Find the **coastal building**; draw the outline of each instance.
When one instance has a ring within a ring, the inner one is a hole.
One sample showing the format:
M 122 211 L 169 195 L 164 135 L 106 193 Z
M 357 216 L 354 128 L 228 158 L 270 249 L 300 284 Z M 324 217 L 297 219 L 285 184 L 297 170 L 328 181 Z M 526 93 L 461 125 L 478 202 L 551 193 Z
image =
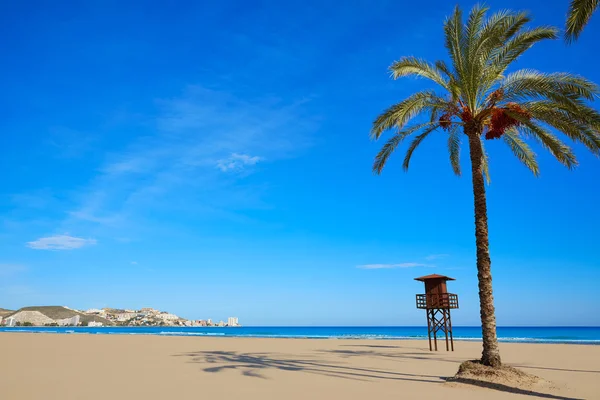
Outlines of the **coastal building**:
M 116 315 L 116 320 L 119 322 L 123 322 L 127 321 L 136 317 L 138 315 L 134 312 L 123 312 L 125 313 L 120 313 Z
M 211 326 L 213 325 L 212 321 L 213 320 L 209 318 L 208 320 L 207 318 L 206 325 L 207 326 Z
M 228 319 L 227 326 L 231 327 L 238 326 L 239 326 L 238 319 L 237 317 L 229 317 Z
M 4 317 L 0 316 L 0 325 L 2 325 L 3 318 Z
M 219 327 L 224 327 L 225 325 L 224 321 L 220 321 L 218 324 Z
M 166 313 L 161 313 L 155 316 L 158 318 L 164 321 L 171 321 L 178 320 L 179 318 L 177 315 L 168 313 L 164 312 Z
M 103 325 L 103 323 L 102 322 L 90 321 L 87 326 L 90 327 L 102 327 Z
M 5 321 L 5 325 L 8 327 L 14 327 L 16 325 L 16 321 L 15 318 L 11 317 L 7 317 Z
M 104 310 L 98 309 L 89 309 L 84 312 L 87 314 L 104 314 L 105 312 Z
M 75 315 L 75 316 L 68 318 L 57 320 L 56 319 L 56 323 L 60 326 L 78 326 L 80 322 L 80 317 L 79 315 Z

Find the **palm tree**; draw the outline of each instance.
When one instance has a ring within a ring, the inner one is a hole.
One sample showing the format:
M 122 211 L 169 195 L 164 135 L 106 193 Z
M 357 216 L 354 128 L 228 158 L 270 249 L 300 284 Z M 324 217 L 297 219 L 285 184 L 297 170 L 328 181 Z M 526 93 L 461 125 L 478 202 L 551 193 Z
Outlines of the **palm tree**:
M 437 61 L 433 63 L 414 57 L 403 57 L 389 68 L 394 79 L 411 75 L 428 79 L 436 83 L 441 93 L 430 90 L 419 91 L 387 109 L 375 119 L 371 132 L 372 139 L 379 139 L 385 131 L 395 129 L 394 133 L 374 159 L 373 172 L 380 174 L 390 156 L 402 142 L 410 136 L 416 134 L 409 146 L 402 167 L 407 171 L 413 153 L 422 142 L 435 131 L 443 134 L 447 141 L 451 165 L 456 175 L 462 174 L 459 156 L 462 139 L 467 139 L 470 157 L 474 198 L 478 280 L 483 343 L 482 364 L 498 368 L 501 364 L 496 332 L 496 323 L 492 289 L 491 263 L 489 249 L 485 178 L 489 185 L 488 157 L 484 149 L 484 141 L 496 139 L 505 143 L 518 159 L 537 176 L 539 172 L 535 154 L 524 139 L 534 139 L 561 163 L 571 170 L 578 163 L 571 149 L 551 132 L 555 130 L 584 145 L 597 155 L 600 151 L 600 114 L 585 103 L 598 95 L 599 87 L 584 78 L 566 73 L 544 73 L 526 69 L 506 74 L 507 67 L 534 44 L 546 39 L 556 39 L 558 30 L 552 27 L 524 28 L 530 19 L 527 13 L 503 11 L 486 18 L 487 8 L 476 6 L 463 24 L 461 11 L 458 7 L 444 23 L 445 43 L 451 62 Z
M 594 12 L 600 5 L 600 0 L 571 0 L 567 17 L 565 39 L 570 42 L 577 40 L 580 34 L 589 21 L 589 20 Z

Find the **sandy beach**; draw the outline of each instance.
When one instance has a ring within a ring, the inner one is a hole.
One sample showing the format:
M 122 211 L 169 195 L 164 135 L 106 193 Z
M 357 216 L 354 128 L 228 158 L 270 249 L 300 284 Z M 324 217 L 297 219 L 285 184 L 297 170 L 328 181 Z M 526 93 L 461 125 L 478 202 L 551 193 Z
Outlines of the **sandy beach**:
M 1 399 L 156 399 L 210 397 L 220 399 L 328 399 L 403 398 L 490 399 L 513 398 L 600 399 L 600 346 L 531 344 L 500 344 L 505 362 L 552 382 L 528 392 L 501 385 L 494 388 L 485 388 L 471 384 L 446 382 L 445 378 L 453 375 L 462 361 L 475 358 L 480 354 L 480 342 L 456 342 L 456 352 L 428 352 L 426 341 L 337 340 L 179 337 L 100 335 L 65 335 L 18 333 L 0 333 L 0 340 L 0 395 Z

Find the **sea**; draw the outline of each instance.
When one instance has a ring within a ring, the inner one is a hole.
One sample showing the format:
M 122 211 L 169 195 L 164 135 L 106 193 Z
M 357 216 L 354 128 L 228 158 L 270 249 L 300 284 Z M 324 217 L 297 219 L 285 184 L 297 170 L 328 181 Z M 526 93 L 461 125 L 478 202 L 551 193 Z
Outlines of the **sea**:
M 324 339 L 368 339 L 391 340 L 427 340 L 427 327 L 421 327 L 275 327 L 180 327 L 108 327 L 0 327 L 0 332 L 16 332 L 70 334 L 131 335 L 186 336 L 278 338 L 292 338 L 303 339 L 307 338 Z M 499 342 L 546 343 L 600 345 L 600 327 L 498 327 L 497 332 Z M 481 328 L 454 326 L 453 331 L 454 340 L 471 341 L 481 341 Z

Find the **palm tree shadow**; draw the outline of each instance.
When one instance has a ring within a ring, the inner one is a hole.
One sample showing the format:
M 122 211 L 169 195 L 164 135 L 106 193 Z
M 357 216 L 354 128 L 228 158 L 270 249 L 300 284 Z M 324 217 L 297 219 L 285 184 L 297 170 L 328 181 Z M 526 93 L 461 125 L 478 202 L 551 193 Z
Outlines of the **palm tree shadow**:
M 561 396 L 524 389 L 513 387 L 505 384 L 483 381 L 475 379 L 463 378 L 448 378 L 448 382 L 453 382 L 485 388 L 510 393 L 548 399 L 567 400 L 583 400 L 585 399 Z
M 273 370 L 309 373 L 338 378 L 360 380 L 400 380 L 413 381 L 442 384 L 445 378 L 439 376 L 403 373 L 379 369 L 355 367 L 311 358 L 296 358 L 292 359 L 270 353 L 240 353 L 232 351 L 200 351 L 180 354 L 175 355 L 188 358 L 190 362 L 204 365 L 209 364 L 217 364 L 203 368 L 203 372 L 216 373 L 228 370 L 238 370 L 242 375 L 256 378 L 267 379 L 263 372 Z
M 335 354 L 343 358 L 360 357 L 377 357 L 399 359 L 428 360 L 438 362 L 462 363 L 462 360 L 446 358 L 436 353 L 431 353 L 424 350 L 423 352 L 387 352 L 368 350 L 320 350 L 324 353 Z M 450 382 L 455 382 L 470 385 L 477 386 L 500 391 L 543 398 L 573 400 L 578 400 L 580 399 L 570 398 L 529 390 L 522 389 L 504 384 L 482 381 L 474 379 L 447 377 L 443 379 Z M 572 372 L 584 372 L 593 373 L 600 371 L 577 370 L 557 369 Z M 377 347 L 389 348 L 394 346 L 382 346 L 362 345 L 356 347 L 379 348 Z M 522 366 L 528 368 L 551 369 L 557 368 L 549 368 L 530 366 Z
M 323 360 L 318 358 L 292 358 L 274 353 L 248 353 L 232 351 L 197 351 L 173 355 L 186 358 L 187 362 L 202 365 L 202 371 L 208 373 L 217 373 L 229 370 L 237 371 L 244 376 L 260 379 L 270 379 L 264 374 L 270 371 L 281 371 L 316 374 L 335 378 L 368 381 L 390 380 L 397 381 L 408 381 L 438 384 L 450 382 L 482 387 L 503 392 L 548 399 L 581 400 L 577 398 L 572 398 L 513 387 L 505 384 L 487 382 L 474 379 L 444 377 L 432 375 L 416 374 L 373 368 L 364 368 Z M 367 351 L 321 350 L 316 353 L 326 353 L 338 355 L 342 358 L 349 357 L 392 357 L 398 359 L 404 358 L 421 360 L 426 359 L 433 361 L 459 362 L 461 361 L 446 359 L 438 356 L 432 357 L 424 357 L 415 353 L 401 354 L 383 353 Z
M 365 357 L 376 357 L 400 360 L 401 359 L 426 360 L 444 362 L 459 364 L 468 359 L 454 359 L 442 357 L 438 353 L 424 352 L 386 352 L 370 350 L 323 350 L 319 351 L 322 352 L 336 355 L 342 358 Z

